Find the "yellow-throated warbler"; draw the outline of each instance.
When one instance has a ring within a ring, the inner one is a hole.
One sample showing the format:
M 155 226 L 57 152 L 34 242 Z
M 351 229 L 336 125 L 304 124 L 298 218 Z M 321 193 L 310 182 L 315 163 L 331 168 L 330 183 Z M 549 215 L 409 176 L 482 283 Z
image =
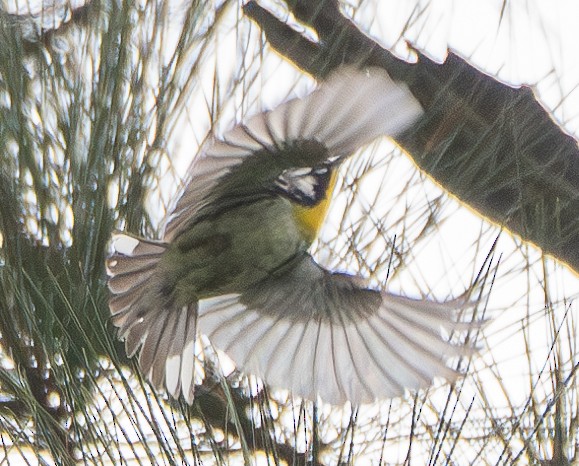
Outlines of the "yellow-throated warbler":
M 363 70 L 343 66 L 306 98 L 290 100 L 273 110 L 259 114 L 229 131 L 222 139 L 213 140 L 192 163 L 187 184 L 168 221 L 161 242 L 116 233 L 113 243 L 115 251 L 108 261 L 111 314 L 130 357 L 141 347 L 139 361 L 142 371 L 157 389 L 165 388 L 175 398 L 181 393 L 189 403 L 194 397 L 194 342 L 198 332 L 207 335 L 215 347 L 224 351 L 244 372 L 256 375 L 272 386 L 289 389 L 295 395 L 337 404 L 348 400 L 356 404 L 399 395 L 407 388 L 427 387 L 435 376 L 453 379 L 457 373 L 446 365 L 449 358 L 469 352 L 464 346 L 450 344 L 440 330 L 450 333 L 462 325 L 456 322 L 456 310 L 465 304 L 462 299 L 444 303 L 412 299 L 366 288 L 359 277 L 329 271 L 317 264 L 307 252 L 325 216 L 334 183 L 337 164 L 361 146 L 381 135 L 397 135 L 418 119 L 423 109 L 404 85 L 392 81 L 384 70 L 375 68 Z

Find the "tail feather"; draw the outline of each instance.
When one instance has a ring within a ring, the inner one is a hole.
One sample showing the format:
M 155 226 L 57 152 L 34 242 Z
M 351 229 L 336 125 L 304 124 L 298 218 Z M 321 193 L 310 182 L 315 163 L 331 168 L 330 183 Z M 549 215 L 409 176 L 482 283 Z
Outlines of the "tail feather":
M 110 257 L 107 262 L 107 268 L 111 275 L 122 275 L 136 272 L 149 270 L 155 267 L 161 254 L 146 255 L 142 256 L 130 256 L 130 260 L 124 260 L 124 256 L 117 253 Z
M 196 324 L 195 320 L 197 308 L 184 308 L 178 311 L 175 323 L 174 331 L 167 352 L 165 370 L 165 374 L 166 386 L 168 393 L 174 397 L 178 397 L 181 386 L 182 377 L 192 381 L 194 362 L 194 349 L 192 346 L 195 341 Z M 192 392 L 189 387 L 183 387 L 183 394 L 188 401 L 192 400 Z M 186 371 L 191 370 L 190 376 L 183 376 L 183 371 L 188 372 Z
M 117 323 L 117 319 L 122 320 L 126 315 L 126 313 L 130 308 L 139 298 L 144 292 L 144 287 L 141 283 L 141 285 L 130 290 L 122 294 L 114 296 L 109 300 L 109 308 L 113 317 L 113 321 L 118 328 L 122 324 Z
M 150 278 L 154 271 L 154 267 L 149 269 L 137 269 L 132 272 L 123 274 L 115 275 L 109 280 L 108 285 L 110 291 L 117 295 L 121 295 L 130 291 L 146 282 Z
M 194 389 L 195 363 L 194 346 L 196 334 L 196 320 L 197 307 L 195 303 L 180 309 L 171 308 L 161 299 L 154 285 L 159 282 L 156 273 L 158 263 L 167 249 L 167 243 L 146 240 L 123 234 L 115 234 L 112 241 L 114 252 L 107 262 L 107 271 L 109 276 L 108 287 L 112 294 L 109 304 L 113 324 L 119 329 L 119 337 L 124 340 L 127 355 L 131 357 L 140 349 L 139 364 L 143 373 L 157 390 L 165 388 L 173 397 L 178 397 L 181 390 L 187 401 L 192 402 Z
M 139 362 L 141 369 L 151 381 L 154 386 L 162 386 L 164 380 L 165 370 L 165 365 L 168 353 L 170 347 L 177 329 L 175 327 L 178 315 L 176 312 L 167 311 L 161 316 L 154 316 L 154 325 L 149 325 L 149 330 L 143 343 L 141 352 L 139 358 Z
M 118 254 L 125 257 L 140 258 L 143 256 L 153 256 L 163 254 L 167 248 L 166 244 L 161 242 L 139 238 L 130 235 L 119 233 L 114 233 L 112 239 L 113 247 Z

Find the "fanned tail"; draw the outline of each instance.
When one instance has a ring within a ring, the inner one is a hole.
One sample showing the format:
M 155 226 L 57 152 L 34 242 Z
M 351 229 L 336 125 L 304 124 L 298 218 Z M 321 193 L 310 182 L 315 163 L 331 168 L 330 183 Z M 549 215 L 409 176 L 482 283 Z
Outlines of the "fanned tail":
M 157 264 L 167 249 L 166 243 L 147 240 L 124 234 L 113 234 L 113 243 L 114 252 L 107 262 L 107 271 L 109 276 L 108 287 L 112 294 L 109 304 L 113 324 L 119 328 L 119 337 L 125 341 L 127 356 L 132 357 L 140 347 L 139 364 L 143 373 L 156 389 L 165 389 L 175 398 L 182 392 L 187 402 L 191 403 L 194 395 L 194 382 L 196 322 L 197 307 L 196 303 L 180 308 L 172 308 L 163 299 L 158 290 Z

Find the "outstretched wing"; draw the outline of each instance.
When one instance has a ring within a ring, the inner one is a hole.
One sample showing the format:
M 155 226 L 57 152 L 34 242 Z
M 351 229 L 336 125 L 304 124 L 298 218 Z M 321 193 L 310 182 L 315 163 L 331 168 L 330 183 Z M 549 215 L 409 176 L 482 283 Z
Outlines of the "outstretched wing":
M 423 113 L 420 105 L 405 85 L 391 80 L 385 70 L 378 68 L 360 70 L 350 67 L 342 67 L 334 73 L 313 92 L 304 98 L 291 100 L 270 111 L 259 114 L 229 131 L 222 140 L 213 140 L 191 166 L 186 187 L 174 209 L 165 230 L 164 241 L 170 242 L 210 200 L 210 196 L 221 179 L 257 152 L 266 150 L 274 156 L 280 148 L 307 141 L 315 141 L 325 147 L 326 151 L 318 151 L 333 160 L 350 155 L 360 147 L 381 135 L 392 136 L 401 133 Z M 319 164 L 322 160 L 311 160 L 311 166 Z
M 413 299 L 368 289 L 360 285 L 357 278 L 346 274 L 332 273 L 322 268 L 309 255 L 304 254 L 265 281 L 241 295 L 227 295 L 199 302 L 198 329 L 208 336 L 216 348 L 223 350 L 242 371 L 259 376 L 270 385 L 291 390 L 296 395 L 314 400 L 319 395 L 325 402 L 341 404 L 348 400 L 354 405 L 401 395 L 405 390 L 428 387 L 436 376 L 452 381 L 459 374 L 447 365 L 449 358 L 470 354 L 472 347 L 452 344 L 446 339 L 451 332 L 468 330 L 470 325 L 456 321 L 457 310 L 466 305 L 461 299 L 443 303 Z

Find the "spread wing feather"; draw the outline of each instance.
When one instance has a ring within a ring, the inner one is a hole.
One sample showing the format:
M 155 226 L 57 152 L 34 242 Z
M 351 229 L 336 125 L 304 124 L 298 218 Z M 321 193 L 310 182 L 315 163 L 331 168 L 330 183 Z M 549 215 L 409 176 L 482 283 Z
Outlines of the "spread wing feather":
M 406 390 L 428 387 L 437 376 L 451 381 L 459 374 L 447 365 L 450 359 L 471 354 L 473 347 L 453 344 L 448 341 L 448 334 L 476 328 L 479 324 L 469 324 L 457 321 L 457 311 L 468 304 L 461 299 L 440 303 L 412 299 L 366 289 L 358 285 L 359 279 L 342 274 L 332 273 L 318 266 L 309 255 L 303 255 L 286 271 L 254 287 L 246 293 L 200 301 L 198 323 L 201 332 L 207 335 L 215 346 L 230 356 L 242 371 L 257 375 L 273 386 L 288 388 L 296 395 L 312 399 L 319 395 L 325 401 L 336 404 L 348 401 L 357 404 L 400 395 Z
M 257 151 L 265 149 L 275 152 L 280 145 L 300 141 L 314 140 L 326 146 L 330 158 L 339 158 L 351 155 L 355 150 L 380 136 L 400 134 L 422 114 L 420 105 L 405 85 L 391 80 L 385 70 L 377 67 L 362 71 L 349 67 L 342 67 L 333 74 L 314 91 L 304 98 L 290 100 L 271 111 L 261 113 L 251 118 L 244 124 L 238 125 L 224 135 L 223 140 L 213 140 L 192 163 L 186 187 L 174 209 L 165 230 L 164 241 L 171 241 L 189 222 L 202 207 L 222 177 Z

